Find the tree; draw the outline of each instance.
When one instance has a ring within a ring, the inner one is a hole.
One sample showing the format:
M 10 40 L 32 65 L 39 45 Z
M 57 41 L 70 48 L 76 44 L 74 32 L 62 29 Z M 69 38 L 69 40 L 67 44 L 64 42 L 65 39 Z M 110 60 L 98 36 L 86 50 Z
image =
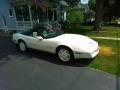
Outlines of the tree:
M 96 5 L 95 13 L 96 11 L 95 18 L 95 25 L 93 29 L 95 31 L 99 31 L 101 28 L 102 19 L 103 13 L 103 8 L 104 0 L 96 0 L 96 4 L 95 7 Z
M 117 3 L 120 1 L 118 0 L 96 0 L 95 8 L 96 6 L 95 13 L 96 11 L 95 18 L 95 24 L 93 29 L 94 31 L 98 31 L 101 30 L 102 20 L 103 22 L 103 17 L 108 10 L 109 10 L 112 5 L 114 5 L 118 4 L 118 5 L 116 6 L 120 7 L 120 4 Z M 119 8 L 116 8 L 117 11 Z M 111 11 L 113 14 L 114 9 L 113 11 Z
M 88 5 L 91 10 L 95 11 L 95 0 L 89 0 Z
M 120 8 L 119 10 L 120 6 L 120 1 L 118 0 L 116 0 L 116 2 L 108 8 L 108 9 L 105 13 L 103 17 L 104 20 L 111 21 L 112 19 L 116 19 L 120 17 Z

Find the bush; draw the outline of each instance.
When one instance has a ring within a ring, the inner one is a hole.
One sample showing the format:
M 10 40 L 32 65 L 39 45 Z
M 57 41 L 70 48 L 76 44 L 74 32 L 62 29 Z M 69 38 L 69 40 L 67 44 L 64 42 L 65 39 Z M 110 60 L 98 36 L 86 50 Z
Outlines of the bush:
M 68 21 L 62 21 L 64 22 L 60 22 L 61 26 L 61 27 L 63 30 L 67 28 L 70 28 L 70 22 Z
M 83 10 L 81 9 L 71 9 L 73 10 L 68 10 L 68 12 L 67 19 L 68 19 L 70 23 L 79 23 L 83 22 L 84 18 Z

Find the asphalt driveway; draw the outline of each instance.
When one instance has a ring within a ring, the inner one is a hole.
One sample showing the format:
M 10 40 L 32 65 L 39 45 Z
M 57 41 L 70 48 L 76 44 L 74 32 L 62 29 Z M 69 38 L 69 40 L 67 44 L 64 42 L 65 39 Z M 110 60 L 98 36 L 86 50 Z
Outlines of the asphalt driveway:
M 88 61 L 80 60 L 73 63 L 63 63 L 57 60 L 57 58 L 52 54 L 47 53 L 34 50 L 29 50 L 28 52 L 24 53 L 18 50 L 12 42 L 10 38 L 1 38 L 0 36 L 0 90 L 119 90 L 120 86 L 119 84 L 120 78 L 117 77 L 113 75 L 99 71 L 97 71 L 86 66 L 92 61 L 90 60 Z

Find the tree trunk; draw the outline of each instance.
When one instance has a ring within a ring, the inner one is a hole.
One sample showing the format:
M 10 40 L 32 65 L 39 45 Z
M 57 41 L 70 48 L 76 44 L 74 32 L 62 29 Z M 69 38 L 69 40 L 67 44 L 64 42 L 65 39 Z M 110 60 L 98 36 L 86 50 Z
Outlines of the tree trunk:
M 103 7 L 104 3 L 104 0 L 96 0 L 96 9 L 95 20 L 95 24 L 93 28 L 93 31 L 100 31 L 101 29 L 102 22 L 104 9 Z

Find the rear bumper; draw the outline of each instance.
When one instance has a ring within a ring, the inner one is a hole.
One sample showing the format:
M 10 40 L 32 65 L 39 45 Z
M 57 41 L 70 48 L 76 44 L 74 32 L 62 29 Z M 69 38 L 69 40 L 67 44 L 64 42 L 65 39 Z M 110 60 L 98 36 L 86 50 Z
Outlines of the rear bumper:
M 17 40 L 13 40 L 14 43 L 17 44 Z

